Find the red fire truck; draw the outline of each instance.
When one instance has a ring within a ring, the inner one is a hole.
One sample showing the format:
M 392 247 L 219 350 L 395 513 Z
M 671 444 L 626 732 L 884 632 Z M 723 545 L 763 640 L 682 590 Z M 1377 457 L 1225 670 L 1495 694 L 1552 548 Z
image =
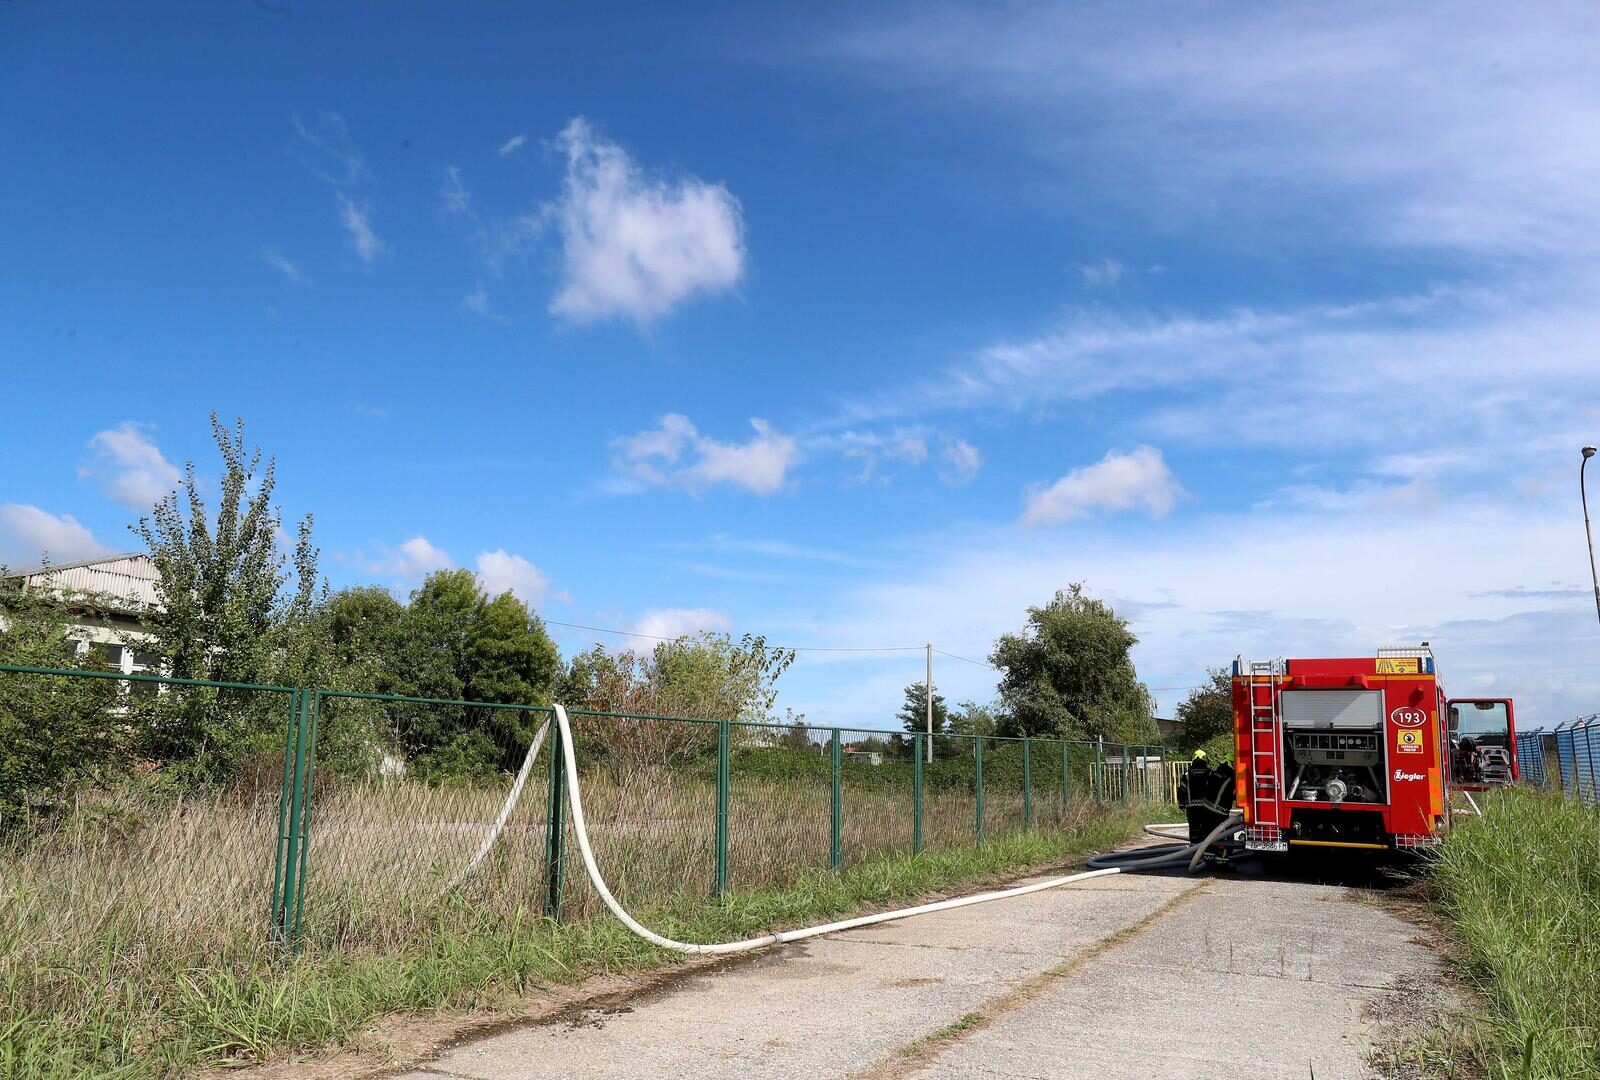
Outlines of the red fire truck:
M 1373 657 L 1235 662 L 1232 684 L 1236 747 L 1235 798 L 1244 815 L 1246 849 L 1283 853 L 1292 845 L 1383 850 L 1415 849 L 1437 842 L 1449 823 L 1455 791 L 1470 803 L 1472 791 L 1512 783 L 1517 775 L 1513 706 L 1508 698 L 1449 699 L 1445 694 L 1428 644 L 1417 647 L 1381 647 Z

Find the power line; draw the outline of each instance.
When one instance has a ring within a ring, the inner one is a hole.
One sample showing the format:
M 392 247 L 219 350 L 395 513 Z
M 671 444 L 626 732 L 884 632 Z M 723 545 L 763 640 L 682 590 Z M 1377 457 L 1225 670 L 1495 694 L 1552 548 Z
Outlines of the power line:
M 958 660 L 994 671 L 1000 670 L 985 662 L 976 660 L 936 648 L 932 650 L 939 655 Z

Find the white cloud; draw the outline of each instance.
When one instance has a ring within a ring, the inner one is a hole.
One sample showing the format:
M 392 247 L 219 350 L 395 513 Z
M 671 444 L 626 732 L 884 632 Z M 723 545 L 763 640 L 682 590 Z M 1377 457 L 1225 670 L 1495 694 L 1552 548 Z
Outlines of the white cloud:
M 701 434 L 688 418 L 677 413 L 664 416 L 659 426 L 613 442 L 613 465 L 627 482 L 616 490 L 636 490 L 646 486 L 679 486 L 695 493 L 722 483 L 763 495 L 778 491 L 798 453 L 795 439 L 777 432 L 766 420 L 754 419 L 749 422 L 757 434 L 745 443 L 725 443 Z
M 522 147 L 527 142 L 527 135 L 519 133 L 511 137 L 497 149 L 498 156 L 505 157 L 510 155 Z
M 1142 507 L 1152 517 L 1161 517 L 1168 513 L 1183 491 L 1167 466 L 1160 451 L 1150 446 L 1141 446 L 1129 453 L 1109 452 L 1099 463 L 1072 470 L 1048 488 L 1030 492 L 1022 522 L 1028 525 L 1057 523 L 1087 516 L 1098 510 L 1124 511 Z
M 475 558 L 476 576 L 485 593 L 493 598 L 508 591 L 531 608 L 551 597 L 570 603 L 570 597 L 564 592 L 552 592 L 550 577 L 523 556 L 500 549 L 480 551 Z M 421 534 L 393 548 L 381 548 L 377 556 L 367 559 L 357 556 L 355 560 L 369 572 L 391 577 L 401 584 L 415 585 L 432 573 L 456 568 L 458 564 L 448 551 L 434 544 Z
M 386 251 L 386 246 L 372 227 L 370 206 L 351 197 L 351 190 L 370 184 L 373 178 L 364 158 L 356 148 L 342 115 L 321 110 L 313 122 L 306 123 L 297 115 L 290 117 L 297 135 L 296 149 L 302 161 L 312 173 L 333 188 L 340 221 L 354 249 L 363 262 L 371 263 Z
M 1432 641 L 1449 691 L 1489 685 L 1518 699 L 1519 720 L 1530 727 L 1557 723 L 1600 703 L 1600 669 L 1592 663 L 1600 644 L 1582 539 L 1566 495 L 1510 507 L 1497 500 L 1455 498 L 1441 504 L 1238 511 L 1191 519 L 1181 528 L 1134 520 L 1119 529 L 1084 530 L 1066 547 L 1057 536 L 995 528 L 918 538 L 916 561 L 872 575 L 841 595 L 810 597 L 794 621 L 809 642 L 911 643 L 930 640 L 946 651 L 982 659 L 998 634 L 1020 628 L 1027 606 L 1042 603 L 1056 589 L 1078 580 L 1132 618 L 1139 674 L 1152 686 L 1188 686 L 1241 652 L 1248 657 L 1364 655 L 1380 644 Z M 810 712 L 812 693 L 837 702 L 832 719 L 847 726 L 892 715 L 899 694 L 864 694 L 844 675 L 815 676 L 797 665 L 781 703 Z M 935 656 L 936 676 L 951 701 L 994 694 L 995 673 Z M 880 660 L 913 682 L 920 661 Z M 1183 693 L 1161 692 L 1162 708 L 1171 708 Z M 783 625 L 782 617 L 767 617 L 759 625 Z M 806 656 L 812 669 L 830 658 Z
M 703 632 L 724 632 L 731 629 L 732 623 L 726 614 L 718 611 L 700 608 L 688 609 L 674 609 L 648 610 L 628 628 L 630 632 L 656 638 L 674 639 Z
M 357 204 L 342 192 L 336 192 L 336 198 L 339 208 L 341 222 L 348 233 L 353 248 L 364 262 L 371 263 L 386 251 L 386 246 L 371 227 L 369 209 Z
M 742 276 L 746 256 L 740 205 L 724 186 L 689 177 L 669 180 L 647 177 L 623 148 L 600 138 L 582 117 L 573 120 L 556 140 L 568 159 L 563 196 L 545 212 L 559 227 L 562 243 L 562 285 L 549 310 L 578 323 L 619 317 L 646 325 L 698 294 L 715 294 L 731 288 Z
M 261 258 L 263 262 L 282 273 L 288 281 L 295 283 L 302 283 L 306 280 L 303 273 L 298 265 L 276 250 L 269 249 L 262 252 Z
M 472 210 L 471 195 L 465 186 L 458 167 L 451 165 L 446 167 L 440 193 L 446 213 L 453 215 L 470 215 Z
M 391 576 L 405 583 L 416 583 L 432 572 L 453 568 L 456 564 L 448 552 L 434 545 L 423 536 L 418 535 L 401 543 L 397 548 L 381 550 L 378 556 L 367 562 L 367 570 L 374 573 Z
M 370 181 L 372 177 L 364 158 L 354 145 L 343 117 L 335 112 L 319 110 L 315 118 L 307 123 L 297 113 L 290 118 L 298 138 L 296 148 L 301 161 L 319 178 L 337 188 L 347 187 Z
M 486 288 L 480 283 L 475 290 L 463 297 L 460 305 L 461 309 L 485 318 L 498 319 L 497 315 L 492 310 Z
M 530 607 L 538 605 L 550 591 L 550 579 L 544 572 L 520 555 L 508 553 L 503 548 L 479 553 L 476 560 L 478 578 L 486 593 L 492 597 L 509 591 Z
M 91 475 L 99 478 L 107 495 L 118 501 L 141 511 L 148 511 L 165 496 L 177 488 L 182 478 L 180 470 L 165 458 L 161 451 L 145 434 L 139 424 L 124 422 L 115 427 L 96 433 L 87 445 L 96 452 L 96 464 L 79 471 L 81 475 Z
M 1120 181 L 1108 198 L 1178 226 L 1214 231 L 1222 217 L 1259 230 L 1269 214 L 1274 233 L 1336 219 L 1341 229 L 1384 243 L 1442 245 L 1483 254 L 1564 255 L 1600 250 L 1600 235 L 1587 225 L 1600 215 L 1600 142 L 1571 136 L 1600 126 L 1600 18 L 1592 6 L 1435 2 L 1334 7 L 1315 3 L 1189 8 L 1164 18 L 1161 33 L 1148 33 L 1146 13 L 1132 5 L 1015 5 L 998 9 L 902 4 L 888 17 L 871 14 L 832 32 L 822 49 L 920 100 L 985 114 L 1003 138 L 1017 138 L 1068 177 L 1117 175 Z
M 947 443 L 941 453 L 940 477 L 946 484 L 961 485 L 972 482 L 981 468 L 983 459 L 979 450 L 965 439 L 957 439 Z
M 1094 263 L 1080 265 L 1078 269 L 1084 284 L 1091 287 L 1115 287 L 1124 275 L 1125 267 L 1121 262 L 1107 258 Z
M 69 514 L 55 515 L 30 504 L 0 503 L 0 562 L 15 570 L 30 567 L 47 559 L 57 564 L 112 554 L 112 550 L 96 540 L 88 529 Z

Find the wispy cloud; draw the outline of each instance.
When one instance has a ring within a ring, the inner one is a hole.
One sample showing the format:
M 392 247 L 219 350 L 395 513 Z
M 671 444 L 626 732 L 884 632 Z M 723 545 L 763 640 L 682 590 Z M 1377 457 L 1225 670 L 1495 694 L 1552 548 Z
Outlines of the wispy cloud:
M 440 195 L 446 213 L 459 216 L 470 215 L 472 211 L 472 203 L 471 196 L 462 179 L 460 169 L 455 165 L 445 167 Z
M 739 203 L 725 187 L 688 176 L 671 180 L 649 177 L 622 147 L 602 139 L 582 117 L 573 120 L 556 140 L 568 161 L 563 194 L 544 211 L 558 229 L 562 245 L 562 284 L 550 307 L 551 312 L 578 323 L 619 317 L 645 326 L 693 297 L 726 292 L 743 276 L 745 258 L 744 226 Z
M 94 538 L 90 530 L 69 514 L 55 515 L 31 504 L 0 503 L 0 564 L 13 569 L 28 568 L 46 560 L 56 564 L 111 554 L 112 550 Z
M 765 420 L 751 419 L 750 423 L 756 434 L 744 443 L 723 442 L 700 433 L 686 416 L 671 413 L 663 417 L 658 426 L 612 442 L 613 464 L 619 482 L 610 486 L 617 493 L 637 492 L 650 487 L 674 486 L 696 493 L 724 484 L 764 496 L 782 488 L 787 472 L 796 459 L 798 448 L 794 438 L 778 432 Z
M 305 283 L 307 279 L 298 265 L 275 249 L 266 249 L 261 254 L 261 258 L 264 263 L 282 273 L 288 281 L 298 284 Z
M 297 135 L 296 152 L 302 162 L 317 176 L 335 188 L 346 188 L 371 181 L 372 176 L 363 155 L 359 152 L 350 136 L 346 122 L 340 114 L 320 109 L 309 121 L 296 114 L 291 115 L 291 122 Z
M 904 4 L 887 13 L 870 12 L 828 31 L 819 52 L 925 102 L 1004 118 L 997 127 L 1069 176 L 1115 167 L 1137 213 L 1165 215 L 1167 225 L 1215 229 L 1219 217 L 1281 229 L 1304 224 L 1306 207 L 1332 203 L 1357 234 L 1382 243 L 1447 247 L 1489 255 L 1567 256 L 1600 249 L 1600 236 L 1586 225 L 1600 215 L 1600 144 L 1571 135 L 1600 126 L 1600 16 L 1592 9 L 1561 4 L 1533 7 L 1435 2 L 1339 7 L 1310 3 L 1220 9 L 1204 6 L 1169 13 L 1159 34 L 1148 33 L 1147 12 L 1130 5 L 1030 4 L 996 9 Z
M 336 197 L 339 207 L 341 222 L 346 230 L 353 248 L 363 262 L 370 263 L 386 252 L 386 245 L 378 237 L 371 226 L 369 209 L 353 201 L 342 192 L 337 192 Z
M 704 632 L 729 631 L 733 623 L 725 612 L 701 608 L 667 608 L 647 611 L 628 627 L 630 632 L 653 638 L 675 639 Z
M 950 485 L 963 485 L 971 482 L 976 477 L 982 466 L 983 460 L 980 451 L 965 439 L 956 439 L 946 443 L 941 452 L 941 464 L 939 472 L 941 480 Z
M 1161 517 L 1170 512 L 1183 490 L 1164 461 L 1162 453 L 1153 447 L 1141 446 L 1130 452 L 1111 451 L 1098 463 L 1072 470 L 1048 487 L 1033 491 L 1027 497 L 1023 523 L 1029 525 L 1058 523 L 1089 516 L 1101 510 L 1114 512 L 1141 509 L 1153 517 Z
M 502 317 L 493 311 L 487 289 L 480 283 L 475 289 L 464 296 L 460 305 L 461 309 L 484 318 L 496 321 L 503 321 Z
M 343 117 L 331 111 L 319 111 L 313 121 L 305 121 L 297 114 L 290 117 L 297 136 L 297 153 L 310 171 L 333 188 L 339 220 L 355 252 L 363 262 L 370 264 L 388 250 L 372 225 L 370 205 L 354 197 L 351 192 L 371 183 L 372 175 L 363 156 L 356 148 Z
M 722 534 L 716 534 L 702 542 L 679 543 L 671 546 L 692 550 L 704 549 L 726 554 L 751 554 L 784 561 L 795 560 L 858 567 L 873 567 L 877 564 L 853 554 L 781 540 L 736 538 Z
M 514 153 L 522 147 L 527 142 L 527 135 L 519 133 L 509 138 L 498 148 L 497 153 L 499 157 L 506 157 Z
M 1120 282 L 1127 269 L 1120 261 L 1104 258 L 1096 262 L 1080 265 L 1078 269 L 1083 283 L 1090 287 L 1114 287 Z
M 162 498 L 177 488 L 182 478 L 181 471 L 168 460 L 147 433 L 148 428 L 130 421 L 126 421 L 112 428 L 98 432 L 89 441 L 88 446 L 95 454 L 92 461 L 79 469 L 80 476 L 97 478 L 108 497 L 146 513 Z

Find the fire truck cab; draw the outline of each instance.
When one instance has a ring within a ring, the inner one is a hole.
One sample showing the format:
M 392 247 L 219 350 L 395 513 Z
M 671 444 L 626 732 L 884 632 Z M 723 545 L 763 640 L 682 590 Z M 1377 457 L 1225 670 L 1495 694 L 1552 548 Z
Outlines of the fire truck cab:
M 1373 657 L 1235 661 L 1232 683 L 1236 747 L 1235 798 L 1244 815 L 1246 848 L 1279 853 L 1294 845 L 1381 850 L 1412 850 L 1436 843 L 1450 823 L 1452 791 L 1474 791 L 1512 783 L 1517 775 L 1513 705 L 1507 698 L 1451 699 L 1445 695 L 1430 647 L 1385 647 Z

